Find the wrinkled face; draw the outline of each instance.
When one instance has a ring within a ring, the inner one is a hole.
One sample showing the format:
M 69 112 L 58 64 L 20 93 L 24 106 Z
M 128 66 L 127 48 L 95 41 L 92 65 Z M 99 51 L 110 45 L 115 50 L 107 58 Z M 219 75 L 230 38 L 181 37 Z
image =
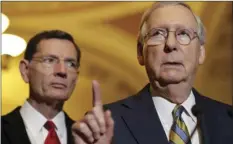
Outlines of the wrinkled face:
M 176 36 L 181 40 L 185 40 L 185 38 L 186 34 L 182 32 L 176 34 L 174 31 L 181 29 L 186 29 L 193 30 L 193 32 L 197 32 L 197 24 L 194 17 L 190 11 L 186 8 L 182 6 L 176 5 L 171 5 L 155 9 L 152 13 L 147 23 L 148 25 L 148 33 L 153 29 L 158 28 L 165 29 L 169 31 L 166 39 L 164 43 L 158 44 L 152 40 L 146 39 L 145 40 L 142 55 L 139 54 L 139 59 L 141 56 L 140 64 L 145 65 L 149 78 L 153 81 L 158 81 L 162 83 L 168 84 L 177 83 L 191 79 L 195 75 L 196 69 L 198 65 L 203 63 L 205 55 L 204 47 L 200 45 L 199 37 L 194 37 L 188 45 L 182 45 L 177 41 Z M 153 35 L 160 35 L 161 30 L 157 33 Z M 158 40 L 161 38 L 158 37 L 153 40 Z
M 44 101 L 49 100 L 53 100 L 64 101 L 68 99 L 72 93 L 75 87 L 78 74 L 78 70 L 75 66 L 77 63 L 77 52 L 74 46 L 71 42 L 67 40 L 55 39 L 47 39 L 40 42 L 37 47 L 37 52 L 33 56 L 32 60 L 29 62 L 26 60 L 21 61 L 20 68 L 24 81 L 29 83 L 30 87 L 30 92 L 36 99 Z

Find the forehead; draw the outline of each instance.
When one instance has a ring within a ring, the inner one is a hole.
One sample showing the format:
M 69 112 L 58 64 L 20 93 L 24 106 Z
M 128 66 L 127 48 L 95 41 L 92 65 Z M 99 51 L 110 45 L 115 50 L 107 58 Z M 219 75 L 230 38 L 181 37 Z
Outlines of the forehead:
M 151 29 L 153 27 L 160 26 L 175 27 L 180 26 L 194 29 L 195 31 L 197 28 L 197 23 L 194 16 L 191 11 L 187 8 L 183 6 L 179 5 L 167 5 L 167 6 L 156 8 L 158 9 L 153 10 L 148 20 L 148 25 Z
M 53 39 L 47 39 L 40 41 L 40 42 L 37 47 L 37 53 L 40 53 L 44 55 L 54 55 L 63 58 L 72 58 L 77 59 L 77 52 L 75 47 L 73 43 L 68 40 L 52 38 Z

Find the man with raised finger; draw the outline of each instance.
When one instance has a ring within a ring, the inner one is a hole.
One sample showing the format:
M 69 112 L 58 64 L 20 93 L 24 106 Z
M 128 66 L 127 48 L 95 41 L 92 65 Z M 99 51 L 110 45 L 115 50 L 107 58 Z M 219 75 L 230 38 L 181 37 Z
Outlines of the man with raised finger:
M 233 111 L 231 106 L 224 104 L 203 96 L 194 89 L 193 85 L 198 66 L 204 63 L 205 57 L 205 32 L 204 27 L 199 17 L 195 15 L 191 9 L 187 4 L 180 2 L 157 2 L 143 14 L 138 38 L 137 53 L 139 64 L 145 67 L 150 83 L 144 87 L 141 91 L 134 95 L 122 100 L 103 106 L 107 109 L 111 110 L 112 117 L 114 121 L 114 135 L 104 139 L 103 135 L 108 136 L 106 132 L 102 133 L 99 129 L 102 125 L 93 126 L 87 127 L 92 124 L 92 120 L 84 121 L 88 132 L 81 132 L 85 136 L 91 137 L 89 143 L 110 144 L 178 144 L 227 144 L 232 143 L 233 133 Z M 90 114 L 94 117 L 103 117 L 94 119 L 98 124 L 98 119 L 105 119 L 105 126 L 108 125 L 107 119 L 111 119 L 111 117 L 101 110 L 103 113 L 96 116 L 97 112 Z M 75 135 L 80 138 L 84 137 L 78 134 L 82 129 L 82 123 L 76 125 L 77 126 L 72 129 L 76 131 Z M 91 112 L 94 112 L 98 106 L 94 106 Z M 99 134 L 101 137 L 94 137 Z

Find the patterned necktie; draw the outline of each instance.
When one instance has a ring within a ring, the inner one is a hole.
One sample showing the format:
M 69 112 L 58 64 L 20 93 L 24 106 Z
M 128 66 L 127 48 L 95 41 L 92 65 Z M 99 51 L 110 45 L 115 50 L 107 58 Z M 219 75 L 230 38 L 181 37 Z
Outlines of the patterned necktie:
M 183 106 L 179 105 L 177 105 L 174 109 L 172 113 L 174 121 L 174 122 L 171 128 L 170 135 L 170 139 L 169 144 L 191 144 L 189 133 L 187 127 L 184 122 L 181 116 L 182 112 L 184 112 L 184 110 L 185 110 Z
M 48 131 L 48 134 L 46 139 L 45 140 L 44 144 L 60 144 L 60 143 L 59 139 L 55 130 L 56 126 L 55 125 L 52 121 L 48 121 L 45 123 L 45 127 Z

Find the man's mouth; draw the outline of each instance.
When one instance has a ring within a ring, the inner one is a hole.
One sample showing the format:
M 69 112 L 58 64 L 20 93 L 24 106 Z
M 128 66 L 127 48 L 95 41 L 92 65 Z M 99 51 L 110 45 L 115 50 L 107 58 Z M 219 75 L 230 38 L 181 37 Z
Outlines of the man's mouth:
M 182 66 L 184 65 L 180 62 L 166 62 L 162 64 L 165 66 L 172 66 L 173 67 Z
M 55 82 L 50 85 L 55 88 L 62 89 L 67 88 L 67 85 L 66 85 L 62 83 L 57 83 Z

